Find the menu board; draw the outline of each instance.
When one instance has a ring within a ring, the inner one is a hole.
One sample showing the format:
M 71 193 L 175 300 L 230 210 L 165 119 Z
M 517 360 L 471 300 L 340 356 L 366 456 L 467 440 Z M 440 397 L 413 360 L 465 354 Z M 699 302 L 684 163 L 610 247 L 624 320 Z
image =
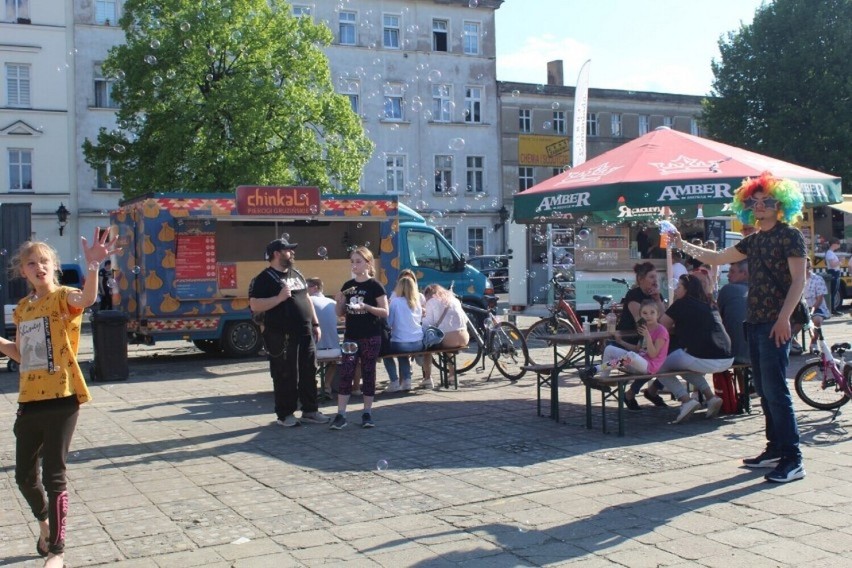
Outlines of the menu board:
M 178 298 L 208 298 L 214 296 L 218 288 L 218 274 L 216 258 L 215 220 L 182 220 L 178 224 L 176 235 L 175 281 L 175 291 Z

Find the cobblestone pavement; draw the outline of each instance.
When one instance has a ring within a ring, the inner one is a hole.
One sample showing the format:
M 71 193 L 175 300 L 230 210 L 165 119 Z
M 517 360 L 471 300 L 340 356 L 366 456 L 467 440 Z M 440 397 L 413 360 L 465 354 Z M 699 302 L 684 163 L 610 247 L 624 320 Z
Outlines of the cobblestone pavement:
M 562 381 L 560 423 L 536 416 L 535 379 L 528 375 L 515 384 L 483 372 L 461 375 L 459 391 L 426 391 L 378 396 L 374 411 L 376 429 L 359 429 L 360 399 L 350 406 L 350 427 L 336 433 L 316 424 L 286 430 L 273 424 L 271 385 L 264 360 L 233 361 L 204 358 L 192 348 L 131 347 L 131 380 L 91 385 L 95 401 L 83 407 L 69 462 L 71 502 L 66 559 L 68 566 L 116 565 L 125 567 L 406 566 L 750 566 L 852 566 L 852 484 L 847 483 L 852 459 L 849 416 L 810 409 L 796 399 L 808 477 L 782 487 L 763 483 L 762 472 L 741 468 L 740 458 L 759 454 L 764 444 L 761 413 L 705 420 L 699 411 L 684 425 L 670 425 L 676 411 L 644 406 L 641 412 L 628 414 L 626 438 L 584 428 L 583 392 L 572 375 Z M 14 483 L 13 421 L 18 376 L 0 371 L 0 565 L 41 566 L 33 551 L 36 527 Z M 848 315 L 825 324 L 831 340 L 849 339 Z M 805 359 L 797 357 L 790 376 Z

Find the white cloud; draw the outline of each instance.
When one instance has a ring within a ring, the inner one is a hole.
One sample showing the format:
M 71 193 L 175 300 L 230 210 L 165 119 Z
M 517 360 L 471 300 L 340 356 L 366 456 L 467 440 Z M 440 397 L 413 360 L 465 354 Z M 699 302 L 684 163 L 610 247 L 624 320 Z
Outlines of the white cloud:
M 498 80 L 531 83 L 546 83 L 547 73 L 547 62 L 559 59 L 563 60 L 563 65 L 566 84 L 573 84 L 574 79 L 568 79 L 577 75 L 584 61 L 588 59 L 591 50 L 588 46 L 570 38 L 560 38 L 550 34 L 546 34 L 535 37 L 528 37 L 518 51 L 498 56 L 496 63 Z

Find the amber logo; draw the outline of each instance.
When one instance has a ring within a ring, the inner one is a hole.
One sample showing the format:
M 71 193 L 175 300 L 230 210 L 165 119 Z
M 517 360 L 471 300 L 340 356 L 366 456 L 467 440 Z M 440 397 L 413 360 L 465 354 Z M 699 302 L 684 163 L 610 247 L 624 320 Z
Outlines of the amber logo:
M 241 215 L 269 216 L 284 215 L 317 215 L 320 210 L 320 193 L 318 187 L 290 187 L 268 186 L 239 186 L 236 191 L 236 205 L 237 213 Z

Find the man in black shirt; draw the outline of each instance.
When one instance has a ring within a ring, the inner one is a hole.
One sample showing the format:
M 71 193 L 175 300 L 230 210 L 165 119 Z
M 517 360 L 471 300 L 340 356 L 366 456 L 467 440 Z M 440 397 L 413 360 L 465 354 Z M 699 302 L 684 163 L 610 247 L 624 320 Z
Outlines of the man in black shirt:
M 254 314 L 263 313 L 263 336 L 270 363 L 270 371 L 273 381 L 277 424 L 286 427 L 299 426 L 301 422 L 324 424 L 328 422 L 328 418 L 317 411 L 316 360 L 316 343 L 321 337 L 319 322 L 308 295 L 306 279 L 293 266 L 296 245 L 282 238 L 271 241 L 266 248 L 266 258 L 269 262 L 269 267 L 255 277 L 249 287 L 250 308 Z M 300 402 L 302 413 L 301 418 L 296 418 L 294 414 Z

